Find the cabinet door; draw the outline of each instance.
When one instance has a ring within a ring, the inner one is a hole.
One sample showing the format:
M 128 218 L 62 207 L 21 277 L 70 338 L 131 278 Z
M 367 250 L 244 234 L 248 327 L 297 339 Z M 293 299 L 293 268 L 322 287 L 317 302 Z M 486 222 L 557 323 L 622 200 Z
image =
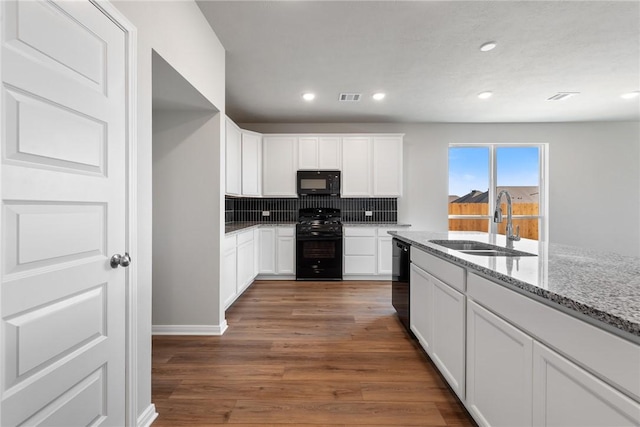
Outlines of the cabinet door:
M 297 148 L 297 138 L 285 136 L 284 137 L 270 136 L 263 137 L 263 196 L 273 196 L 296 197 Z
M 371 137 L 344 137 L 342 143 L 342 181 L 341 185 L 342 189 L 341 193 L 343 197 L 368 197 L 372 194 L 371 187 Z
M 295 236 L 277 236 L 277 270 L 277 274 L 290 275 L 295 274 Z
M 387 137 L 373 137 L 373 195 L 377 197 L 383 196 L 388 197 L 398 197 L 402 195 L 402 174 L 403 152 L 403 140 L 402 136 L 391 136 Z
M 640 426 L 640 404 L 635 402 L 576 365 L 543 345 L 536 342 L 533 349 L 533 424 L 547 427 L 594 426 Z
M 234 300 L 237 294 L 237 281 L 236 258 L 236 252 L 235 241 L 232 248 L 225 251 L 223 257 L 223 278 L 221 286 L 221 298 L 226 309 Z
M 380 275 L 392 275 L 392 237 L 389 235 L 383 235 L 377 237 L 378 247 L 377 253 L 378 257 L 377 268 L 377 273 Z M 386 233 L 387 229 L 379 229 L 379 233 Z
M 341 157 L 341 137 L 320 137 L 318 145 L 318 167 L 322 170 L 341 170 L 342 166 Z
M 481 426 L 532 426 L 532 355 L 533 339 L 522 332 L 470 300 L 467 303 L 467 407 Z
M 246 132 L 242 132 L 242 194 L 249 196 L 261 196 L 261 152 L 262 144 L 261 137 L 257 134 Z
M 432 351 L 433 323 L 432 324 L 433 302 L 433 286 L 430 275 L 423 270 L 411 263 L 410 270 L 410 328 L 422 346 L 429 355 Z
M 227 194 L 237 195 L 241 195 L 241 179 L 242 175 L 241 160 L 241 130 L 227 118 L 226 123 L 225 165 L 225 190 Z
M 259 233 L 259 237 L 258 241 L 259 247 L 259 266 L 258 270 L 259 274 L 276 274 L 276 231 L 275 227 L 271 228 L 261 228 L 258 229 Z
M 438 279 L 431 277 L 433 285 L 433 313 L 432 358 L 451 387 L 461 400 L 465 400 L 465 296 Z
M 304 169 L 315 170 L 319 169 L 318 147 L 319 141 L 317 137 L 298 137 L 298 169 Z
M 252 240 L 237 247 L 237 275 L 238 273 L 237 282 L 237 293 L 240 294 L 250 285 L 253 279 L 254 257 L 254 242 Z
M 254 232 L 254 265 L 253 269 L 252 280 L 256 278 L 259 273 L 260 267 L 260 252 L 261 248 L 260 243 L 260 233 L 259 228 L 255 228 L 253 232 Z

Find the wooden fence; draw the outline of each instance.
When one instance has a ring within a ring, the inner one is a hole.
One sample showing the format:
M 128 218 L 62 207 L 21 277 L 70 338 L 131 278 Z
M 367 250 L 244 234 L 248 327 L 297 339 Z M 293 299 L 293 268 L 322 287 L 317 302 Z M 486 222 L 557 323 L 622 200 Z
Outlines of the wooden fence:
M 490 210 L 487 203 L 449 203 L 449 215 L 493 215 L 493 206 Z M 449 230 L 456 231 L 477 231 L 488 232 L 489 228 L 489 220 L 485 219 L 449 219 Z M 524 238 L 538 240 L 539 232 L 539 219 L 513 219 L 514 233 L 516 226 L 520 225 L 520 236 Z M 516 203 L 512 205 L 513 211 L 513 215 L 538 215 L 539 209 L 538 203 Z M 506 203 L 502 205 L 504 219 L 502 223 L 498 225 L 498 234 L 505 234 L 506 225 L 507 209 Z

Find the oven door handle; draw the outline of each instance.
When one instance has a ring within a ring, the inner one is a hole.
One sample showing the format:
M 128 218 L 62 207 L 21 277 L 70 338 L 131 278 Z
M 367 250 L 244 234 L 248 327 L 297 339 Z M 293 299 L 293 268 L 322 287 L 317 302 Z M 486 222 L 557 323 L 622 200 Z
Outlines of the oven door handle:
M 338 240 L 342 240 L 342 236 L 330 235 L 325 235 L 318 233 L 313 233 L 312 231 L 311 235 L 299 236 L 297 236 L 297 240 L 300 241 L 308 241 L 333 240 L 337 241 Z

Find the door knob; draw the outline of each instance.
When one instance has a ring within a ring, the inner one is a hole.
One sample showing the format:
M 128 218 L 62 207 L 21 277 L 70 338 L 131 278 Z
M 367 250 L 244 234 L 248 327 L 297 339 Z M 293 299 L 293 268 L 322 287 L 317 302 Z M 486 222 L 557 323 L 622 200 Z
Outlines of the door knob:
M 116 254 L 111 257 L 110 262 L 111 267 L 114 269 L 120 267 L 118 266 L 127 267 L 129 266 L 131 262 L 131 258 L 129 254 L 125 253 L 124 255 Z

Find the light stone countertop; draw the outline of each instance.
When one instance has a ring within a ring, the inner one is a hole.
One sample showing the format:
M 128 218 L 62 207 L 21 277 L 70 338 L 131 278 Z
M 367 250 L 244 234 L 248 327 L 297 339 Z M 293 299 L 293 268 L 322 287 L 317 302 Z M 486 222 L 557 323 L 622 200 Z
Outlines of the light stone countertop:
M 513 258 L 509 257 L 489 257 L 466 254 L 434 244 L 429 240 L 472 240 L 502 246 L 506 245 L 505 236 L 471 232 L 453 232 L 389 231 L 388 233 L 416 247 L 451 261 L 472 271 L 477 272 L 523 294 L 589 322 L 629 340 L 640 343 L 640 258 L 563 245 L 551 244 L 525 239 L 514 243 L 513 249 L 539 255 Z
M 297 221 L 291 221 L 269 222 L 246 221 L 244 222 L 236 222 L 228 224 L 225 224 L 225 236 L 229 236 L 245 230 L 252 227 L 263 226 L 273 227 L 274 226 L 295 226 L 297 223 Z
M 246 221 L 242 222 L 236 222 L 228 224 L 225 224 L 225 235 L 228 236 L 254 226 L 292 226 L 298 223 L 295 221 L 265 222 L 251 221 Z M 344 222 L 343 225 L 351 227 L 355 226 L 372 227 L 378 227 L 401 228 L 410 227 L 410 224 L 402 223 L 376 222 Z

